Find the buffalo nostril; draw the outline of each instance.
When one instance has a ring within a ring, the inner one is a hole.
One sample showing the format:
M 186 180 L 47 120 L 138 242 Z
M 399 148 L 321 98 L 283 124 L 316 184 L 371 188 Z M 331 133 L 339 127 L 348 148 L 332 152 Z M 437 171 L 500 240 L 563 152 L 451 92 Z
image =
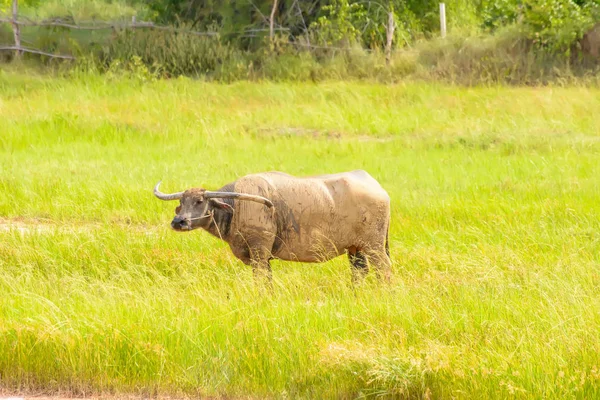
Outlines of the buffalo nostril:
M 178 218 L 174 218 L 172 222 L 171 223 L 172 228 L 175 229 L 184 229 L 189 228 L 189 223 L 186 219 Z

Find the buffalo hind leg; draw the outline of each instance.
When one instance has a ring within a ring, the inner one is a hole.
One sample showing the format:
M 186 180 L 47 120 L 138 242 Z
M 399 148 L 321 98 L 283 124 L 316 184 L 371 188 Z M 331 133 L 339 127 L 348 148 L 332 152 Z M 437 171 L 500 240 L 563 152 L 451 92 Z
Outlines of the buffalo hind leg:
M 359 250 L 354 246 L 353 246 L 348 249 L 348 255 L 351 266 L 352 274 L 352 280 L 353 284 L 360 283 L 358 282 L 362 281 L 367 274 L 369 269 L 368 266 L 367 259 L 364 253 Z

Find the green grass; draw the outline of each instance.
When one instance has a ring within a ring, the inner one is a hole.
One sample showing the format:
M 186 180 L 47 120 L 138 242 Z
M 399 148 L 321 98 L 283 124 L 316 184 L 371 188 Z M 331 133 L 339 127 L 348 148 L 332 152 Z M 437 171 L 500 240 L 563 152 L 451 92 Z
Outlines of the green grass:
M 134 15 L 140 15 L 144 16 L 148 14 L 147 7 L 141 4 L 134 5 L 127 1 L 123 0 L 114 0 L 110 1 L 96 0 L 45 0 L 41 1 L 21 1 L 19 5 L 19 13 L 26 16 L 39 18 L 66 17 L 72 17 L 77 20 L 82 20 L 87 21 L 91 19 L 117 19 L 130 18 Z M 0 0 L 0 11 L 7 14 L 11 12 L 11 0 Z
M 600 394 L 600 221 L 600 120 L 600 90 L 581 88 L 466 88 L 419 83 L 384 86 L 362 83 L 286 84 L 237 82 L 228 86 L 184 79 L 153 82 L 83 76 L 73 80 L 0 72 L 0 259 L 0 392 L 99 393 L 277 398 L 351 398 L 381 395 L 397 398 L 598 398 Z M 200 231 L 179 235 L 168 228 L 176 206 L 153 198 L 151 187 L 162 178 L 165 192 L 200 185 L 213 189 L 246 173 L 275 169 L 302 175 L 357 169 L 368 170 L 391 193 L 393 216 L 390 236 L 394 276 L 389 288 L 371 278 L 360 288 L 352 289 L 346 257 L 323 264 L 273 262 L 275 291 L 267 297 L 255 288 L 250 269 L 236 260 L 225 244 Z

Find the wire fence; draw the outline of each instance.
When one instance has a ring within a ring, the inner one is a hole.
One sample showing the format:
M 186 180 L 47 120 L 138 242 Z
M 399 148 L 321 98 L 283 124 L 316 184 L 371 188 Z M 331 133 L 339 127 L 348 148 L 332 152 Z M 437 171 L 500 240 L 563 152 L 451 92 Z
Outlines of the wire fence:
M 172 26 L 160 25 L 153 22 L 137 21 L 135 16 L 129 21 L 78 21 L 55 18 L 47 20 L 33 20 L 25 16 L 19 15 L 18 0 L 12 0 L 11 15 L 0 15 L 0 24 L 9 24 L 12 28 L 15 43 L 9 44 L 0 44 L 0 51 L 14 51 L 15 57 L 20 58 L 24 52 L 41 55 L 53 58 L 68 59 L 75 59 L 74 54 L 60 54 L 22 45 L 28 41 L 23 38 L 21 27 L 52 27 L 84 31 L 95 31 L 110 30 L 115 31 L 145 29 L 158 30 L 201 37 L 213 37 L 217 38 L 224 33 L 213 31 L 202 31 Z M 227 35 L 238 35 L 243 38 L 256 37 L 268 33 L 269 40 L 273 41 L 275 33 L 285 33 L 290 37 L 289 44 L 301 49 L 323 49 L 335 51 L 350 50 L 354 48 L 330 45 L 319 38 L 319 30 L 310 32 L 302 13 L 299 0 L 294 2 L 285 15 L 279 16 L 279 24 L 275 23 L 275 9 L 278 0 L 273 0 L 273 7 L 269 16 L 265 15 L 251 0 L 247 0 L 257 12 L 261 20 L 258 25 L 250 27 L 237 32 L 226 32 Z M 375 23 L 383 33 L 380 42 L 383 43 L 383 49 L 376 49 L 362 48 L 368 52 L 384 50 L 388 62 L 393 51 L 394 41 L 394 33 L 397 27 L 397 22 L 392 11 L 374 0 L 366 0 L 358 3 L 365 3 L 368 9 L 376 7 L 381 17 L 379 22 L 369 20 L 358 30 L 363 33 Z M 300 20 L 301 33 L 295 36 L 291 34 L 290 29 L 283 25 L 293 19 Z
M 109 30 L 144 29 L 151 29 L 167 31 L 176 33 L 207 37 L 217 37 L 219 32 L 203 31 L 198 31 L 171 26 L 159 25 L 152 22 L 136 21 L 134 16 L 130 22 L 84 21 L 72 22 L 57 18 L 50 20 L 40 21 L 36 21 L 24 16 L 19 16 L 18 11 L 18 0 L 13 0 L 11 19 L 5 16 L 0 16 L 0 23 L 11 24 L 14 36 L 14 45 L 0 45 L 0 51 L 14 51 L 17 58 L 21 56 L 24 52 L 42 55 L 54 58 L 69 59 L 76 59 L 73 55 L 49 53 L 40 49 L 35 49 L 23 46 L 22 41 L 21 27 L 58 27 L 67 29 L 89 31 Z M 260 31 L 265 31 L 268 29 L 252 29 L 247 31 L 250 33 Z M 280 27 L 275 30 L 281 30 Z

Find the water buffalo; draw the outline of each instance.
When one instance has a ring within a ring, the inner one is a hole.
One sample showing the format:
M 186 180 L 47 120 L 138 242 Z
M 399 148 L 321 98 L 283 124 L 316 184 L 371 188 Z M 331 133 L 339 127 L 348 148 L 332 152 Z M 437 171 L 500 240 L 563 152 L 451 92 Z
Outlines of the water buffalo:
M 377 181 L 365 171 L 358 170 L 342 173 L 305 177 L 297 177 L 281 172 L 268 172 L 246 175 L 214 191 L 198 188 L 170 194 L 159 192 L 159 181 L 154 188 L 154 195 L 161 200 L 180 200 L 170 227 L 177 231 L 188 231 L 201 228 L 228 243 L 234 255 L 253 269 L 254 275 L 265 275 L 271 280 L 270 260 L 274 258 L 291 261 L 306 262 L 324 262 L 347 252 L 352 268 L 354 280 L 365 275 L 370 264 L 387 282 L 390 277 L 391 263 L 389 255 L 388 234 L 390 222 L 390 197 Z

